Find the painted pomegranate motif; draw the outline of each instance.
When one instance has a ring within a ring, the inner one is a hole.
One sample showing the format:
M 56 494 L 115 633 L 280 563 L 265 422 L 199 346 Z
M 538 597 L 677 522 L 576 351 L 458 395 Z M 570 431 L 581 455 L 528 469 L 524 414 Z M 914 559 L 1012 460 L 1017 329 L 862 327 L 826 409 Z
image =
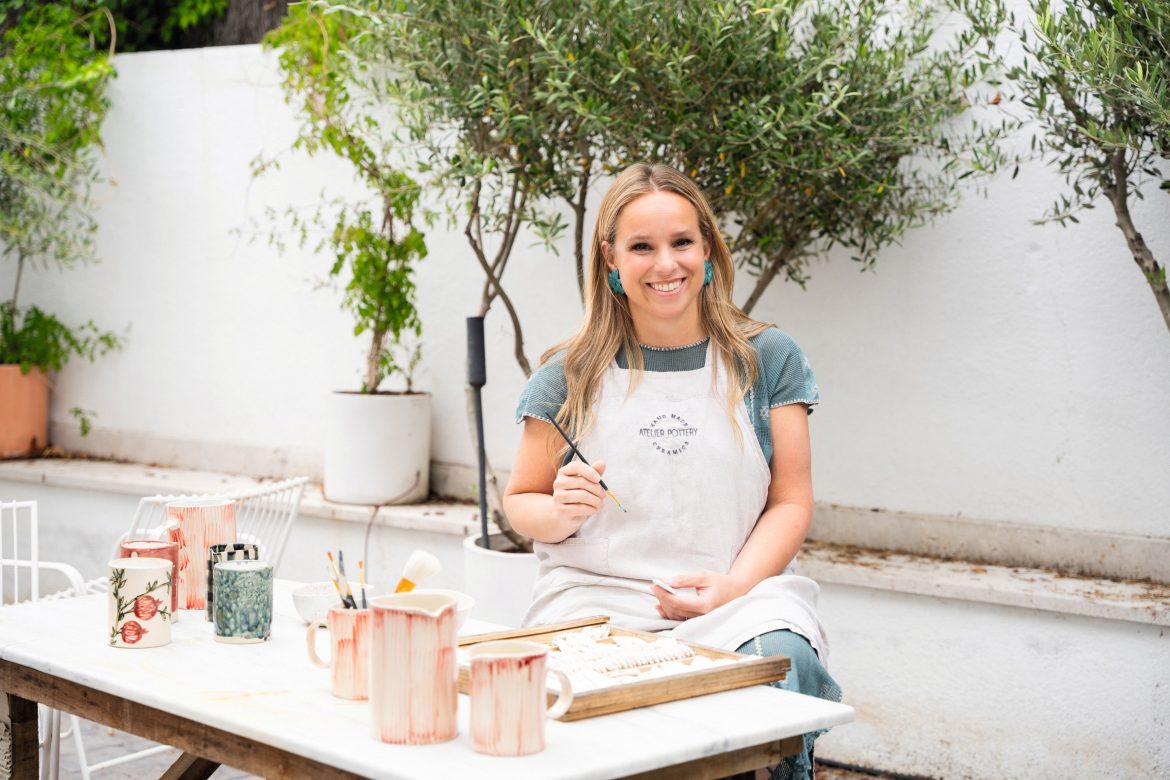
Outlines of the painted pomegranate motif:
M 130 620 L 123 625 L 120 630 L 122 641 L 128 644 L 135 644 L 140 641 L 145 634 L 149 633 L 143 626 L 134 620 Z
M 161 600 L 145 594 L 140 596 L 135 600 L 133 610 L 134 615 L 140 619 L 145 621 L 149 620 L 157 614 Z

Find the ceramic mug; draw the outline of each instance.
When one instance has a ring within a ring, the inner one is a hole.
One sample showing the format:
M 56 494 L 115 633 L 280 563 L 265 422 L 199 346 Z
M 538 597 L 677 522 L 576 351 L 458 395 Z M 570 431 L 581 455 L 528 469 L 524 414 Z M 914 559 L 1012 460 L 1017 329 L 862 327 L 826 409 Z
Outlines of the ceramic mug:
M 232 543 L 236 542 L 235 502 L 227 499 L 207 498 L 177 500 L 166 504 L 167 523 L 164 527 L 169 540 L 178 543 L 176 582 L 179 609 L 205 609 L 209 572 L 207 566 L 208 548 L 215 544 Z
M 525 641 L 492 641 L 474 645 L 470 651 L 471 702 L 470 725 L 473 750 L 483 753 L 504 756 L 528 755 L 544 749 L 545 719 L 562 717 L 572 703 L 573 695 L 569 679 L 563 671 L 547 668 L 548 645 Z M 550 673 L 558 679 L 560 692 L 555 704 L 546 708 L 546 678 Z
M 207 566 L 209 572 L 213 570 L 215 564 L 227 560 L 259 560 L 259 549 L 257 544 L 235 542 L 226 544 L 217 544 L 209 546 Z M 207 579 L 208 588 L 206 599 L 206 614 L 208 622 L 213 620 L 214 586 L 214 580 L 211 576 Z
M 310 624 L 307 629 L 307 649 L 311 662 L 322 668 L 332 668 L 331 690 L 333 695 L 343 699 L 364 700 L 368 698 L 370 609 L 329 608 L 326 619 Z M 328 661 L 322 660 L 316 651 L 316 637 L 318 629 L 328 629 L 330 637 L 330 657 Z
M 401 593 L 371 599 L 372 611 L 369 692 L 373 736 L 384 742 L 399 744 L 429 744 L 453 739 L 457 734 L 456 712 L 457 696 L 456 673 L 456 600 L 449 595 L 430 593 Z
M 158 558 L 137 557 L 113 559 L 109 562 L 108 629 L 109 646 L 124 648 L 142 648 L 157 647 L 169 643 L 171 636 L 170 610 L 173 567 L 168 560 Z
M 239 644 L 264 642 L 270 637 L 273 605 L 273 566 L 266 561 L 232 560 L 215 564 L 212 574 L 216 597 L 213 620 L 216 640 L 221 642 Z
M 170 541 L 149 539 L 128 539 L 119 543 L 121 557 L 128 558 L 142 557 L 147 558 L 155 558 L 168 560 L 172 566 L 172 577 L 170 619 L 172 623 L 178 621 L 178 594 L 174 584 L 175 571 L 178 557 L 178 543 Z

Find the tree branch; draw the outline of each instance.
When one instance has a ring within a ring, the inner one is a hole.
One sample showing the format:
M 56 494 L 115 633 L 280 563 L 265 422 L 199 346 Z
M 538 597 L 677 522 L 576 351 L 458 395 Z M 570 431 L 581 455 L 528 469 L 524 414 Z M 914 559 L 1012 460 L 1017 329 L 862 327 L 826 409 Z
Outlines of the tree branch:
M 1116 224 L 1123 234 L 1133 258 L 1146 279 L 1156 300 L 1166 325 L 1170 330 L 1170 289 L 1167 284 L 1165 268 L 1156 261 L 1144 238 L 1137 230 L 1128 207 L 1128 177 L 1129 173 L 1125 149 L 1119 149 L 1109 153 L 1109 162 L 1113 180 L 1103 188 L 1113 207 L 1116 218 Z

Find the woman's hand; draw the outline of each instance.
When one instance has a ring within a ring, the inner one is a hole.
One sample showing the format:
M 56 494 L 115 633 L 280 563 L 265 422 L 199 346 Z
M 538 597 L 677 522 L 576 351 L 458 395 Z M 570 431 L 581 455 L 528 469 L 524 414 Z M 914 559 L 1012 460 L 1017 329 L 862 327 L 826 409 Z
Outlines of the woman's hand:
M 572 528 L 571 534 L 600 509 L 606 494 L 599 484 L 606 467 L 604 461 L 597 459 L 592 467 L 582 462 L 575 460 L 564 465 L 558 470 L 553 483 L 553 499 L 555 516 L 557 521 Z
M 652 593 L 659 599 L 658 613 L 665 618 L 675 620 L 684 620 L 706 614 L 746 592 L 732 576 L 713 572 L 700 572 L 671 578 L 665 581 L 676 589 L 692 588 L 696 591 L 695 595 L 688 595 L 683 592 L 673 595 L 656 585 L 652 585 Z

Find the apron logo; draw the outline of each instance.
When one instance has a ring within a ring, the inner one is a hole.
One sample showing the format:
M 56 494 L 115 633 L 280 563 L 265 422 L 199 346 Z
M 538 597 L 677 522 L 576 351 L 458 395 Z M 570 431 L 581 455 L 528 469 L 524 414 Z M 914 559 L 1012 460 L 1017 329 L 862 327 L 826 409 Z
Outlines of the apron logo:
M 639 436 L 648 439 L 653 447 L 664 454 L 672 455 L 681 453 L 689 446 L 690 440 L 698 434 L 698 428 L 690 426 L 684 418 L 677 414 L 671 413 L 659 415 L 652 420 L 648 426 L 639 429 Z

